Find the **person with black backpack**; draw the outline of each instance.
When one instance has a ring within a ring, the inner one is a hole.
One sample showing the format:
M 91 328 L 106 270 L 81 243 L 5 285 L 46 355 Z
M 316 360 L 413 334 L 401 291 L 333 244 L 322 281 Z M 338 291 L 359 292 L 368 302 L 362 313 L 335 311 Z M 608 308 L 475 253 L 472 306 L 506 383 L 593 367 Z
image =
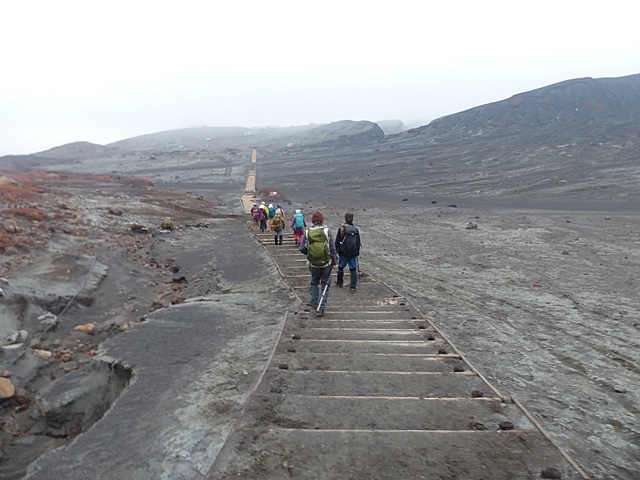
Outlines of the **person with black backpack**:
M 337 263 L 337 256 L 334 236 L 330 229 L 323 224 L 324 220 L 324 216 L 319 211 L 315 211 L 311 218 L 312 226 L 306 229 L 299 246 L 299 251 L 307 256 L 311 275 L 310 292 L 310 306 L 316 310 L 318 316 L 323 317 L 328 297 L 330 282 L 330 276 Z M 322 293 L 320 290 L 320 285 L 322 288 Z
M 343 287 L 344 273 L 345 266 L 349 265 L 350 275 L 350 294 L 356 294 L 358 275 L 358 260 L 361 244 L 359 230 L 353 224 L 354 215 L 350 212 L 345 214 L 345 223 L 338 230 L 335 243 L 335 247 L 339 256 L 336 284 L 340 287 Z

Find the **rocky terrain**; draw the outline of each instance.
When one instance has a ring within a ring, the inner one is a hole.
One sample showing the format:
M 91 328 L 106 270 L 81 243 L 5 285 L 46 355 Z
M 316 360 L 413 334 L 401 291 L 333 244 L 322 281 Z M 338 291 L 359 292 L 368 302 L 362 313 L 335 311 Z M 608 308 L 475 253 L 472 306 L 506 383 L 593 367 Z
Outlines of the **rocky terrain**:
M 639 246 L 637 180 L 640 167 L 640 75 L 613 79 L 581 79 L 564 82 L 436 120 L 421 128 L 388 135 L 374 122 L 346 122 L 279 129 L 201 128 L 146 135 L 103 146 L 78 142 L 30 156 L 2 157 L 1 309 L 3 411 L 0 470 L 5 478 L 23 478 L 29 464 L 49 449 L 68 444 L 108 413 L 84 438 L 104 447 L 114 418 L 107 412 L 145 404 L 143 398 L 162 398 L 163 413 L 145 412 L 144 419 L 161 417 L 153 447 L 139 447 L 149 466 L 139 469 L 158 478 L 202 478 L 264 363 L 281 315 L 292 301 L 245 228 L 238 199 L 244 186 L 252 147 L 258 148 L 258 195 L 268 201 L 275 191 L 287 209 L 322 210 L 330 226 L 337 226 L 346 210 L 353 210 L 363 236 L 362 268 L 403 291 L 424 310 L 437 312 L 435 321 L 467 357 L 503 392 L 521 400 L 592 478 L 633 479 L 640 470 L 639 376 L 640 314 L 636 279 Z M 153 365 L 168 362 L 175 405 L 160 393 L 137 395 Z M 215 327 L 222 333 L 213 351 L 200 342 L 201 332 Z M 163 327 L 178 319 L 190 327 L 177 338 Z M 100 464 L 99 458 L 84 465 L 88 476 Z M 45 478 L 35 461 L 29 478 Z M 183 436 L 196 432 L 201 444 L 189 443 Z M 162 358 L 144 352 L 162 345 Z M 263 306 L 257 297 L 279 299 Z M 200 307 L 216 314 L 193 314 Z M 205 406 L 211 415 L 194 415 Z M 202 316 L 215 321 L 195 323 Z

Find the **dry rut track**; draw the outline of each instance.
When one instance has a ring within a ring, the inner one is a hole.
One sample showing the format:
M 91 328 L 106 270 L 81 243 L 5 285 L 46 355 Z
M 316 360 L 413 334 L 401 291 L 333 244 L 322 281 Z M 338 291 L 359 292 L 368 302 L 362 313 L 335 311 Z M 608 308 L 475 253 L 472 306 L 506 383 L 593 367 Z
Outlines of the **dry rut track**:
M 208 479 L 244 478 L 379 479 L 422 478 L 469 479 L 561 478 L 578 479 L 587 477 L 536 425 L 520 405 L 504 399 L 447 339 L 437 327 L 405 297 L 369 275 L 363 275 L 356 295 L 349 295 L 349 289 L 332 286 L 325 316 L 319 319 L 303 302 L 307 298 L 309 276 L 305 257 L 298 252 L 289 234 L 282 246 L 274 245 L 272 233 L 262 234 L 251 225 L 281 274 L 285 283 L 301 300 L 298 311 L 289 313 L 269 364 L 209 473 Z

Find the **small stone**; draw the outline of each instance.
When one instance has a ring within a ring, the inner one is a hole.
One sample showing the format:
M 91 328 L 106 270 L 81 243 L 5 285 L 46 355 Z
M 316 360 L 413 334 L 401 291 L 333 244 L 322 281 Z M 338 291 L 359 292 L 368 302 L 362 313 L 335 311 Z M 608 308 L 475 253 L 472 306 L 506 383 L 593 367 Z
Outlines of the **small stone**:
M 40 316 L 38 319 L 42 325 L 49 326 L 56 326 L 58 322 L 58 319 L 56 315 L 50 313 L 46 313 L 46 314 Z
M 456 373 L 460 373 L 465 371 L 464 367 L 460 366 L 455 366 L 454 368 L 454 372 Z
M 499 429 L 502 430 L 513 430 L 514 428 L 514 424 L 510 421 L 503 421 L 499 423 Z
M 149 231 L 147 227 L 140 224 L 134 222 L 130 224 L 130 228 L 133 233 L 148 233 Z
M 474 398 L 480 398 L 484 397 L 484 395 L 482 391 L 478 390 L 473 390 L 471 393 L 471 397 Z
M 296 349 L 294 348 L 289 348 L 288 347 L 287 352 L 292 353 L 296 353 Z
M 438 354 L 441 355 L 446 355 L 448 353 L 446 349 L 442 348 L 438 350 Z
M 546 467 L 542 469 L 541 474 L 541 478 L 546 479 L 561 479 L 562 477 L 562 473 L 557 468 L 551 467 Z
M 281 388 L 276 386 L 272 386 L 271 388 L 270 386 L 270 392 L 273 393 L 282 393 L 282 389 Z
M 434 311 L 429 311 L 427 314 L 427 316 L 432 317 L 436 316 L 436 312 Z
M 16 223 L 12 220 L 9 220 L 4 223 L 4 230 L 8 233 L 17 233 L 18 231 L 18 227 Z
M 34 348 L 33 352 L 35 356 L 43 360 L 47 360 L 51 358 L 52 354 L 52 352 L 47 350 L 35 349 Z
M 77 207 L 78 208 L 76 204 L 72 202 L 66 202 L 59 204 L 58 207 L 63 210 L 76 211 L 77 211 Z
M 162 223 L 160 227 L 160 229 L 165 230 L 173 230 L 175 226 L 173 221 L 170 219 L 165 219 Z
M 60 353 L 58 357 L 62 362 L 69 362 L 72 358 L 72 354 L 65 352 L 64 353 Z
M 11 371 L 7 370 L 0 370 L 0 377 L 9 378 L 11 377 L 13 373 Z
M 436 339 L 434 335 L 429 335 L 427 338 L 428 341 L 435 341 L 435 339 Z
M 95 327 L 95 323 L 86 323 L 88 324 L 79 325 L 75 327 L 74 328 L 75 331 L 79 331 L 81 332 L 88 333 L 93 331 Z
M 108 209 L 108 213 L 112 215 L 119 216 L 120 216 L 124 213 L 123 212 L 121 209 L 113 207 L 109 207 Z
M 4 377 L 0 377 L 0 399 L 11 398 L 15 393 L 15 388 L 12 383 L 9 379 Z
M 290 337 L 294 340 L 299 340 L 301 338 L 300 335 L 295 334 Z
M 278 368 L 280 369 L 287 370 L 289 369 L 289 365 L 287 364 L 279 364 Z

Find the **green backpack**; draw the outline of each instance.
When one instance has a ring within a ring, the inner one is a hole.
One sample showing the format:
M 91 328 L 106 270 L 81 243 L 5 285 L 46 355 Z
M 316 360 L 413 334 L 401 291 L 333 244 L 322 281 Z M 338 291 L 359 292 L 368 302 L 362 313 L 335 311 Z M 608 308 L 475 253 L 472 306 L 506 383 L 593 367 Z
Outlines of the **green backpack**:
M 331 255 L 328 237 L 328 228 L 324 227 L 312 227 L 306 231 L 307 243 L 307 258 L 311 266 L 316 267 L 324 267 L 330 265 L 331 261 Z

